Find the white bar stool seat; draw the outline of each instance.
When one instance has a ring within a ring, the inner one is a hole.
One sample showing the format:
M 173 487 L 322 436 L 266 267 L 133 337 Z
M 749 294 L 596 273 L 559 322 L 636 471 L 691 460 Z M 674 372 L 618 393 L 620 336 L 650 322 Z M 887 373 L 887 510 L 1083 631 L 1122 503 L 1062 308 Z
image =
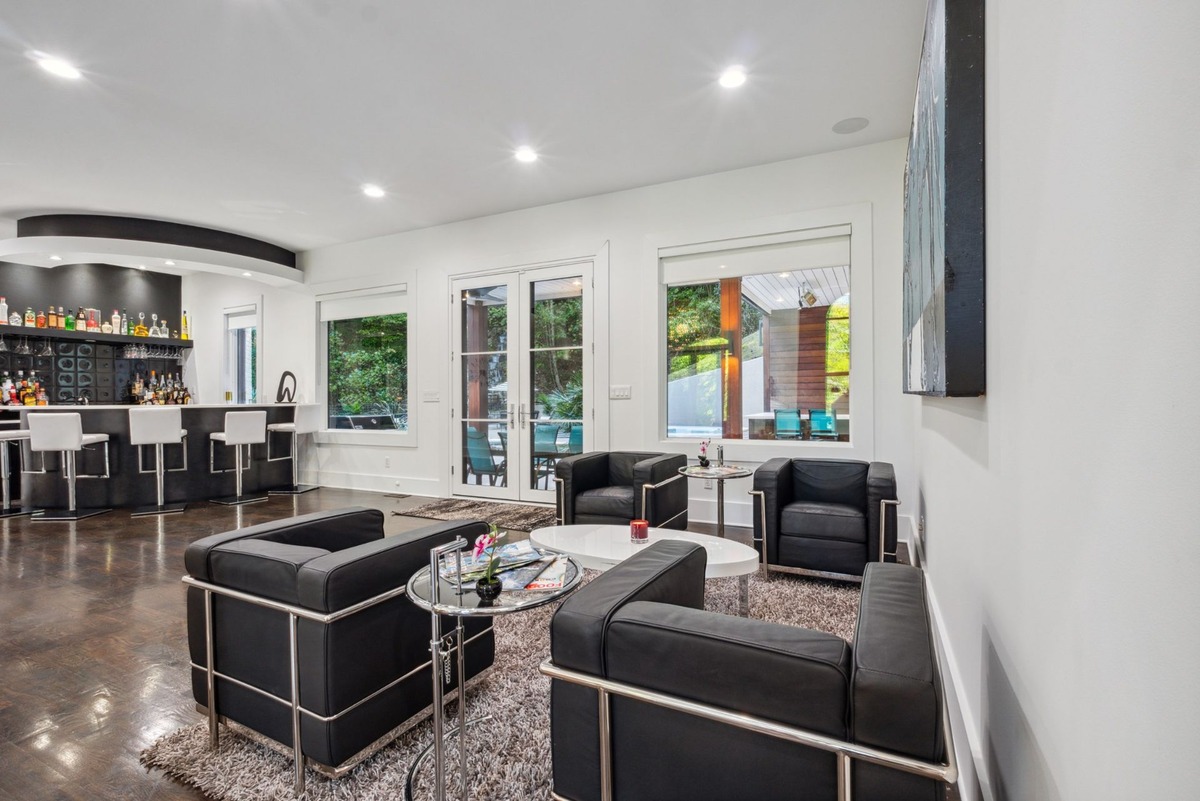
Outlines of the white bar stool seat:
M 20 443 L 29 439 L 29 430 L 0 430 L 0 480 L 3 497 L 0 518 L 28 515 L 35 513 L 34 508 L 23 506 L 13 507 L 11 498 L 10 443 L 16 442 Z
M 322 409 L 319 404 L 296 404 L 294 411 L 294 420 L 289 423 L 272 423 L 267 425 L 268 437 L 267 460 L 271 462 L 291 459 L 292 465 L 292 482 L 288 486 L 269 490 L 270 495 L 295 495 L 305 493 L 320 488 L 316 485 L 300 485 L 299 478 L 300 454 L 298 448 L 299 436 L 313 433 L 321 429 L 323 421 Z M 287 456 L 272 457 L 270 433 L 289 433 L 291 440 L 290 452 Z
M 84 434 L 82 430 L 82 418 L 78 412 L 68 413 L 29 413 L 26 418 L 30 440 L 30 451 L 43 453 L 42 470 L 29 472 L 42 473 L 46 472 L 44 457 L 45 452 L 59 451 L 61 455 L 64 477 L 68 483 L 68 507 L 64 509 L 48 509 L 35 512 L 32 519 L 37 522 L 80 520 L 111 511 L 107 508 L 78 509 L 76 498 L 76 478 L 108 478 L 110 474 L 109 449 L 109 434 Z M 103 474 L 76 474 L 76 454 L 86 447 L 98 444 L 104 445 L 105 470 Z
M 157 505 L 137 507 L 130 515 L 135 517 L 183 512 L 187 508 L 185 503 L 166 504 L 164 498 L 165 472 L 187 471 L 187 431 L 182 428 L 182 413 L 180 407 L 130 407 L 129 413 L 130 444 L 138 449 L 138 474 L 152 472 L 156 475 Z M 183 448 L 183 467 L 170 469 L 165 468 L 164 446 L 181 444 Z M 153 471 L 144 469 L 141 448 L 145 445 L 153 445 L 155 449 L 155 466 Z
M 227 412 L 225 416 L 225 430 L 209 434 L 210 455 L 209 463 L 210 473 L 229 472 L 229 469 L 215 470 L 213 445 L 216 441 L 235 448 L 235 474 L 236 495 L 213 499 L 212 502 L 224 505 L 236 505 L 267 500 L 266 494 L 244 495 L 242 472 L 249 468 L 251 449 L 252 444 L 260 444 L 266 442 L 266 411 L 243 411 L 239 412 Z M 243 461 L 243 446 L 247 458 Z

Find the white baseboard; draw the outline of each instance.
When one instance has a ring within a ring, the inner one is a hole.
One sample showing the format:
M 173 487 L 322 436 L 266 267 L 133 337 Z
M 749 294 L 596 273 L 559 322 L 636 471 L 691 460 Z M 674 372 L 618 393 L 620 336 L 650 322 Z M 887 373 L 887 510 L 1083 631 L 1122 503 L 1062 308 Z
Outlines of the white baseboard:
M 994 801 L 997 797 L 991 785 L 983 756 L 982 734 L 977 715 L 963 691 L 964 683 L 956 654 L 948 639 L 943 616 L 933 587 L 926 571 L 925 582 L 938 646 L 947 674 L 942 677 L 959 770 L 958 790 L 962 801 Z M 916 563 L 924 568 L 924 555 L 915 525 L 910 517 L 908 548 Z
M 442 493 L 441 483 L 435 478 L 400 477 L 372 474 L 343 472 L 322 470 L 323 471 L 302 471 L 302 481 L 329 487 L 385 493 L 400 493 L 436 497 L 441 497 Z

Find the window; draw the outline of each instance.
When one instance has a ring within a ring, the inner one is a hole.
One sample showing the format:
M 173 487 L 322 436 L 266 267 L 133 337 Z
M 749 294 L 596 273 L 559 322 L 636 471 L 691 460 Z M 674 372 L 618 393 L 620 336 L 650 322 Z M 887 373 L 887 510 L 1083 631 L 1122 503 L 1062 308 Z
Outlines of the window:
M 666 437 L 733 440 L 795 440 L 850 441 L 850 276 L 848 236 L 837 236 L 800 242 L 778 242 L 742 248 L 662 258 L 666 297 Z
M 226 309 L 226 401 L 238 404 L 253 404 L 258 402 L 258 362 L 259 346 L 257 305 Z
M 408 386 L 409 360 L 408 326 L 409 318 L 405 283 L 369 289 L 335 293 L 319 297 L 319 313 L 325 341 L 321 347 L 325 369 L 324 382 L 329 429 L 351 431 L 406 432 L 410 430 Z

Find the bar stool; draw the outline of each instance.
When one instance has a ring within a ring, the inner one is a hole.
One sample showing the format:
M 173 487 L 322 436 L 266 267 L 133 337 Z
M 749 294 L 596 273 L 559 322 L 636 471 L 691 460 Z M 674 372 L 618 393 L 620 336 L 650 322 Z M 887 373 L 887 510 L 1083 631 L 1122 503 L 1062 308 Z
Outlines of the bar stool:
M 164 499 L 164 486 L 165 472 L 187 472 L 187 431 L 182 428 L 182 415 L 180 407 L 159 407 L 130 407 L 129 413 L 130 444 L 138 449 L 138 474 L 154 472 L 156 477 L 157 504 L 153 506 L 142 506 L 132 510 L 131 517 L 158 515 L 183 512 L 187 506 L 183 503 L 165 504 Z M 183 468 L 165 469 L 164 446 L 169 444 L 176 445 L 183 444 Z M 142 445 L 153 445 L 155 449 L 155 467 L 153 471 L 143 469 Z
M 0 510 L 0 518 L 29 515 L 35 512 L 33 508 L 23 506 L 13 507 L 11 503 L 11 493 L 9 447 L 11 442 L 21 442 L 29 439 L 29 432 L 25 430 L 0 430 L 0 481 L 3 485 L 3 504 Z
M 242 448 L 246 448 L 248 463 L 252 445 L 266 442 L 266 411 L 243 411 L 241 412 L 227 412 L 225 416 L 225 430 L 209 434 L 210 455 L 209 465 L 211 474 L 229 472 L 230 469 L 215 470 L 213 444 L 218 441 L 235 447 L 235 467 L 232 468 L 236 475 L 236 495 L 212 499 L 212 502 L 224 505 L 237 505 L 267 500 L 267 495 L 243 495 L 243 481 L 242 472 L 250 467 L 243 463 Z
M 83 434 L 82 421 L 80 413 L 29 413 L 26 418 L 30 440 L 31 451 L 42 453 L 42 470 L 25 472 L 46 473 L 44 452 L 57 451 L 61 453 L 64 476 L 68 483 L 68 507 L 64 509 L 48 509 L 35 512 L 32 520 L 36 522 L 78 520 L 109 512 L 110 508 L 77 509 L 76 488 L 76 478 L 106 478 L 110 477 L 109 446 L 109 435 L 100 433 L 94 434 Z M 76 475 L 76 454 L 88 446 L 101 443 L 104 447 L 105 469 L 104 474 L 90 474 Z
M 289 423 L 273 423 L 267 425 L 268 436 L 267 461 L 271 462 L 291 459 L 292 463 L 292 483 L 285 487 L 268 490 L 270 495 L 295 495 L 318 489 L 317 485 L 301 485 L 299 481 L 299 465 L 298 436 L 305 434 L 310 434 L 319 430 L 323 421 L 322 409 L 319 404 L 296 404 L 294 411 L 294 421 Z M 291 433 L 291 446 L 289 456 L 271 457 L 271 433 Z

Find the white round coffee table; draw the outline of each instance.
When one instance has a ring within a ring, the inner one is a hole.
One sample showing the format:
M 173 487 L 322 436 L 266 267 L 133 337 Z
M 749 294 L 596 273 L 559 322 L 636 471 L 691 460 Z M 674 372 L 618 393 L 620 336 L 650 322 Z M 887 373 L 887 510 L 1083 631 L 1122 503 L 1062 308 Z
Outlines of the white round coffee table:
M 532 544 L 548 551 L 567 554 L 575 558 L 583 567 L 604 572 L 633 555 L 650 543 L 662 540 L 681 540 L 695 543 L 704 547 L 707 553 L 706 578 L 727 577 L 739 577 L 739 615 L 748 616 L 749 608 L 748 577 L 759 568 L 759 555 L 753 548 L 724 538 L 673 529 L 650 528 L 646 543 L 631 543 L 629 526 L 583 524 L 540 528 L 531 532 L 529 538 Z

